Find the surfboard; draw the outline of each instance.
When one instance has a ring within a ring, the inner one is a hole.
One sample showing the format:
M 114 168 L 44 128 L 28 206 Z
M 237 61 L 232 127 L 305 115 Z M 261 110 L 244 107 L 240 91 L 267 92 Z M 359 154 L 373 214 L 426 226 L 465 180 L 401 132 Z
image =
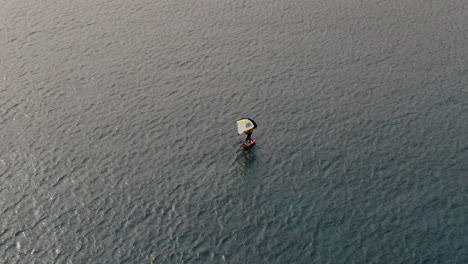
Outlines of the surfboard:
M 253 138 L 250 140 L 250 144 L 246 144 L 244 141 L 244 144 L 243 142 L 241 146 L 245 149 L 247 149 L 255 145 L 256 141 L 257 140 Z

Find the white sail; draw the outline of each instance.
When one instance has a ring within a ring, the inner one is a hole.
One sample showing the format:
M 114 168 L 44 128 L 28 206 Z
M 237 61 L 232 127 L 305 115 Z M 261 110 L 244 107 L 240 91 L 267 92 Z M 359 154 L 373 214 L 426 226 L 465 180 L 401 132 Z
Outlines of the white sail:
M 256 126 L 255 122 L 253 120 L 246 118 L 242 118 L 244 119 L 237 120 L 237 127 L 238 133 L 239 135 L 247 131 L 254 129 Z

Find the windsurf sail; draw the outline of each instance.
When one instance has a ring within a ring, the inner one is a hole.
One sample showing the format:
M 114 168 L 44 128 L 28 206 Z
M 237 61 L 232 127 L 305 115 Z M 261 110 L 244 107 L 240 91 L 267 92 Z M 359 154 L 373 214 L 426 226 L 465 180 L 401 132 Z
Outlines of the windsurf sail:
M 237 120 L 237 127 L 238 133 L 239 135 L 245 132 L 253 129 L 257 127 L 257 125 L 252 119 L 248 118 L 242 118 L 244 119 Z

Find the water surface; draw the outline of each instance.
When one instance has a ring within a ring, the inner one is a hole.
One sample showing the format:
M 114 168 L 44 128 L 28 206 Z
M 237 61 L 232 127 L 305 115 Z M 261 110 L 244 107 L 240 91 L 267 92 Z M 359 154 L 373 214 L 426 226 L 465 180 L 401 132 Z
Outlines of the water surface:
M 221 1 L 64 1 L 46 0 L 38 2 L 7 0 L 0 11 L 0 211 L 0 263 L 468 263 L 468 200 L 468 148 L 466 137 L 468 114 L 468 33 L 466 29 L 467 5 L 462 1 L 369 1 L 365 0 Z M 243 138 L 236 135 L 235 120 L 243 116 L 253 117 L 259 126 L 253 134 L 258 144 L 248 152 L 239 148 Z

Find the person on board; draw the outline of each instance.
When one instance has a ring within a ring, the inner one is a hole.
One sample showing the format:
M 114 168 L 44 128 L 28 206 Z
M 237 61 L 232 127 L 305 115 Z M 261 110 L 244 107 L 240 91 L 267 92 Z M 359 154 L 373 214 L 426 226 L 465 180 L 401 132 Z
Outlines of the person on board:
M 251 135 L 253 130 L 250 130 L 245 132 L 247 136 L 245 143 L 247 145 L 251 143 Z

